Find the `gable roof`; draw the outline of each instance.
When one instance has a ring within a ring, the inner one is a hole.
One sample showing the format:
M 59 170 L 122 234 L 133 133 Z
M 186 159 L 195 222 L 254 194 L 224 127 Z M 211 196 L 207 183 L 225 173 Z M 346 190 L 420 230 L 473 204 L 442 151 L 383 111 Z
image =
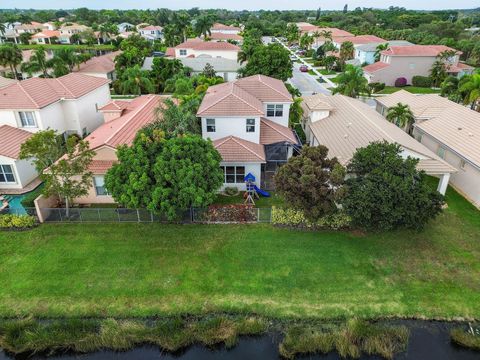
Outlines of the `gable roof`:
M 360 35 L 356 36 L 349 36 L 333 37 L 333 41 L 339 44 L 341 44 L 345 42 L 351 42 L 355 45 L 365 44 L 372 43 L 381 43 L 386 42 L 386 40 L 381 38 L 374 35 Z
M 266 145 L 281 142 L 288 142 L 292 144 L 297 144 L 297 139 L 293 132 L 290 128 L 283 126 L 277 123 L 265 118 L 260 118 L 260 144 Z
M 219 32 L 212 32 L 209 36 L 208 34 L 208 38 L 212 40 L 228 40 L 243 41 L 243 37 L 241 35 L 235 34 L 227 34 Z
M 221 155 L 223 162 L 245 162 L 264 163 L 266 158 L 264 147 L 263 145 L 254 143 L 234 136 L 229 136 L 213 141 L 214 146 Z
M 162 99 L 166 98 L 165 96 L 155 95 L 145 95 L 136 98 L 129 102 L 125 101 L 119 102 L 114 100 L 114 104 L 110 103 L 104 106 L 101 110 L 110 110 L 114 108 L 121 108 L 122 112 L 121 116 L 113 120 L 107 122 L 103 124 L 91 133 L 86 139 L 89 143 L 92 150 L 102 146 L 108 146 L 114 148 L 120 145 L 130 145 L 133 141 L 138 131 L 146 125 L 155 121 L 155 109 L 163 104 Z
M 75 68 L 73 71 L 83 73 L 94 73 L 107 74 L 113 72 L 115 69 L 115 57 L 121 53 L 121 51 L 116 51 L 104 55 L 98 56 L 93 57 L 85 62 L 80 64 L 80 66 Z
M 15 128 L 8 125 L 2 125 L 0 128 L 0 139 L 2 139 L 0 142 L 0 155 L 14 159 L 18 159 L 21 147 L 24 142 L 33 135 L 31 132 L 26 131 L 22 129 Z
M 326 118 L 315 121 L 310 127 L 319 143 L 326 146 L 329 150 L 329 155 L 337 157 L 340 162 L 345 165 L 349 162 L 357 149 L 376 141 L 387 141 L 391 143 L 398 143 L 403 149 L 418 155 L 419 161 L 418 168 L 430 174 L 436 174 L 457 172 L 455 169 L 422 144 L 417 141 L 395 125 L 385 119 L 373 109 L 359 100 L 341 95 L 328 96 L 321 94 L 315 95 L 327 102 L 334 108 Z
M 456 51 L 457 54 L 461 54 L 463 53 L 447 46 L 443 45 L 410 45 L 408 46 L 390 46 L 388 49 L 381 52 L 382 55 L 395 56 L 417 56 L 436 57 L 441 53 L 445 51 Z
M 33 35 L 32 38 L 36 39 L 37 38 L 46 38 L 59 37 L 60 35 L 60 31 L 56 30 L 44 30 L 40 32 Z
M 8 78 L 1 76 L 0 77 L 0 88 L 2 88 L 15 83 L 17 82 L 17 80 Z
M 241 51 L 239 47 L 233 44 L 226 42 L 216 42 L 204 41 L 201 39 L 188 39 L 187 41 L 176 46 L 175 49 L 190 49 L 202 51 L 212 51 L 216 50 L 229 51 L 237 51 L 235 52 Z
M 384 42 L 379 42 L 363 44 L 357 46 L 356 49 L 359 50 L 367 52 L 375 52 L 377 48 L 377 46 L 383 44 L 387 44 L 390 46 L 406 46 L 413 45 L 412 43 L 405 40 L 388 40 Z
M 372 73 L 377 71 L 382 70 L 389 67 L 390 65 L 390 64 L 383 62 L 379 61 L 365 66 L 362 69 L 363 71 L 367 73 Z
M 219 23 L 214 23 L 210 30 L 219 30 L 217 31 L 226 30 L 237 31 L 241 31 L 241 29 L 239 27 L 227 25 Z
M 0 89 L 0 109 L 39 109 L 63 99 L 77 99 L 96 89 L 109 83 L 111 80 L 75 73 L 70 74 L 54 79 L 32 78 L 15 83 Z
M 209 87 L 196 115 L 199 116 L 264 116 L 264 111 L 263 102 L 267 101 L 286 102 L 292 102 L 292 98 L 285 86 L 280 80 L 261 75 L 257 75 L 244 78 L 238 80 Z

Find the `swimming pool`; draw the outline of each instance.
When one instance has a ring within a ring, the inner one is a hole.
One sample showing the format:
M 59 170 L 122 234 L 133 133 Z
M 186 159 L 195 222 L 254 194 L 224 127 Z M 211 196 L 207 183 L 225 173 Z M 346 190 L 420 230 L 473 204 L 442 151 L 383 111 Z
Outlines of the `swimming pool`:
M 19 215 L 23 215 L 27 213 L 25 209 L 21 203 L 26 194 L 23 194 L 19 195 L 4 195 L 4 198 L 8 201 L 10 213 L 18 214 Z

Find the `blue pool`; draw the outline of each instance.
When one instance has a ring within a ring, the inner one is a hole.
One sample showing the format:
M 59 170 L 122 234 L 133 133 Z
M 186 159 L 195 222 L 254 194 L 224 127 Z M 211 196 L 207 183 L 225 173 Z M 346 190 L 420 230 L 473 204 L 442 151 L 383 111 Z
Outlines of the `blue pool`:
M 8 201 L 9 205 L 10 212 L 13 213 L 17 214 L 22 215 L 27 213 L 21 202 L 26 195 L 27 194 L 22 194 L 20 195 L 4 195 L 4 198 Z

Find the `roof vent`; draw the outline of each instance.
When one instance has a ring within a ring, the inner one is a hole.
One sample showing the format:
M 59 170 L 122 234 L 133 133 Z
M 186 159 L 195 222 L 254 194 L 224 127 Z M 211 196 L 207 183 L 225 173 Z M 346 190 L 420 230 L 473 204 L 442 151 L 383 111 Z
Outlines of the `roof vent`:
M 346 135 L 345 133 L 344 138 L 347 139 L 349 135 L 347 133 Z
M 468 135 L 469 137 L 473 137 L 475 135 L 473 133 L 469 132 Z
M 460 127 L 456 128 L 460 131 L 462 130 L 462 127 Z

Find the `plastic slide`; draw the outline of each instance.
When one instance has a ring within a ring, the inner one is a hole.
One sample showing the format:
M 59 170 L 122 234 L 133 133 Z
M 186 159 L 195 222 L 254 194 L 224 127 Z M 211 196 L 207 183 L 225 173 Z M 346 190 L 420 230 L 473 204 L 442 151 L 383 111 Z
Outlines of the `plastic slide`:
M 259 188 L 255 185 L 254 184 L 254 188 L 257 193 L 265 197 L 270 197 L 270 194 L 266 191 L 263 190 Z

